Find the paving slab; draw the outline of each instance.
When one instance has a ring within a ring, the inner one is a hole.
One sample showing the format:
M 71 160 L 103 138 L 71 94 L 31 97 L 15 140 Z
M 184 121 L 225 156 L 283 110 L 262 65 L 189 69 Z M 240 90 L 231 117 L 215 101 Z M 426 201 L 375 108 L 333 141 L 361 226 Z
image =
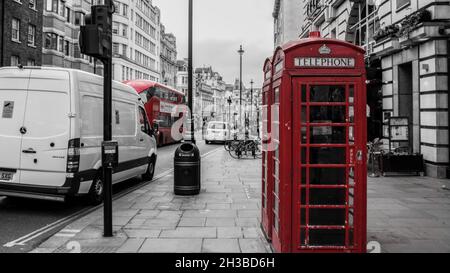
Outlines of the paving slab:
M 206 239 L 203 241 L 202 252 L 207 253 L 240 253 L 241 251 L 239 246 L 238 239 Z
M 126 234 L 128 238 L 158 238 L 161 233 L 162 230 L 160 229 L 124 229 L 124 233 Z
M 179 227 L 173 230 L 163 230 L 160 235 L 160 238 L 216 238 L 217 236 L 217 229 L 214 227 Z
M 128 239 L 119 249 L 118 247 L 117 253 L 138 253 L 138 252 L 145 240 L 146 239 L 136 239 L 132 238 L 134 239 Z
M 217 238 L 222 239 L 239 238 L 243 238 L 244 235 L 241 227 L 218 227 L 217 230 Z
M 206 217 L 206 222 L 205 226 L 210 227 L 232 227 L 236 226 L 235 222 L 235 218 L 222 218 L 208 217 L 207 219 Z
M 260 239 L 239 239 L 239 243 L 240 247 L 242 253 L 266 253 L 267 251 L 267 249 L 264 242 Z
M 203 240 L 201 239 L 164 239 L 158 238 L 160 239 L 146 239 L 145 241 L 139 250 L 140 253 L 200 253 L 202 248 L 202 244 Z

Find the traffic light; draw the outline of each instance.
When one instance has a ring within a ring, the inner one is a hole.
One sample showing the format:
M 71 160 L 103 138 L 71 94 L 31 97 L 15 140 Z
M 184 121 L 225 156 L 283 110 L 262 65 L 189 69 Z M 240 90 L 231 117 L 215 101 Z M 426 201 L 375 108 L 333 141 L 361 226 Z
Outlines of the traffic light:
M 103 60 L 112 57 L 112 15 L 114 12 L 114 6 L 111 2 L 105 1 L 105 5 L 96 5 L 91 7 L 91 14 L 87 14 L 85 17 L 85 25 L 80 27 L 79 45 L 81 53 L 89 56 Z

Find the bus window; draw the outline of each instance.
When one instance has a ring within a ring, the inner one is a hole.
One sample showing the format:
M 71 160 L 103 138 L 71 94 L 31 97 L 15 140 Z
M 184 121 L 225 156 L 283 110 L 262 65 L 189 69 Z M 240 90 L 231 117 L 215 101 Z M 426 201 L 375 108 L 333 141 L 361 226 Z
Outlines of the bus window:
M 167 115 L 160 115 L 159 118 L 159 123 L 160 127 L 166 128 L 170 128 L 172 123 L 172 119 L 171 116 Z
M 174 102 L 178 102 L 178 96 L 175 92 L 171 92 L 171 101 Z
M 154 87 L 150 87 L 152 88 L 147 89 L 145 92 L 147 96 L 147 101 L 150 101 L 155 95 L 155 91 L 156 91 Z

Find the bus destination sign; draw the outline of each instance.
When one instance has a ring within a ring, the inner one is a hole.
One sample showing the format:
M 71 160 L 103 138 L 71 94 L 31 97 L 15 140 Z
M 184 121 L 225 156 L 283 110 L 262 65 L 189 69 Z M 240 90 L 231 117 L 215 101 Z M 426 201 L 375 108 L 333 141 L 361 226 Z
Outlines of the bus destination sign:
M 300 67 L 315 67 L 336 68 L 354 68 L 355 66 L 355 59 L 353 58 L 341 58 L 321 57 L 298 57 L 300 58 L 295 58 L 295 66 Z

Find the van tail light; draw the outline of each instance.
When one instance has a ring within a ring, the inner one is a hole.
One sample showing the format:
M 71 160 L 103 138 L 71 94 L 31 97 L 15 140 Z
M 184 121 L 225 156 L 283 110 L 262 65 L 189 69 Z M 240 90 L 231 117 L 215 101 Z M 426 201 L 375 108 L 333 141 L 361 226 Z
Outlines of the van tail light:
M 68 144 L 68 148 L 67 167 L 67 173 L 76 173 L 79 171 L 80 153 L 80 139 L 71 139 Z

